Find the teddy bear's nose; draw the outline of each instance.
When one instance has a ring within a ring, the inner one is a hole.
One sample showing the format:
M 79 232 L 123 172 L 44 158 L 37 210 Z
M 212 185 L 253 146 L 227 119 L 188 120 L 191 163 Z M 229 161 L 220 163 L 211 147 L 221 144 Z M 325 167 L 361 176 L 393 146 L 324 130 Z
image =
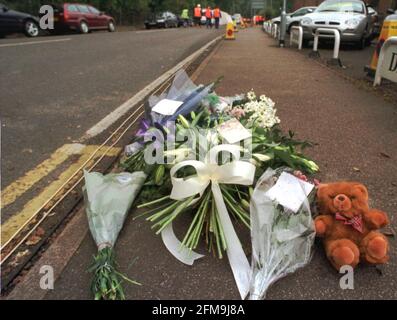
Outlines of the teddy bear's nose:
M 333 203 L 336 209 L 341 211 L 345 211 L 350 210 L 351 206 L 351 202 L 347 196 L 343 194 L 340 194 L 336 195 L 333 201 Z

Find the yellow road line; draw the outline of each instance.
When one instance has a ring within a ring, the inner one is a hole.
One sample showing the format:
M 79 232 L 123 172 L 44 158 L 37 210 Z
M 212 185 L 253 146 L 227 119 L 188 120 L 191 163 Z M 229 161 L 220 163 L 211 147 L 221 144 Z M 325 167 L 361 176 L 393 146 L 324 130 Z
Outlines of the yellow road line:
M 77 154 L 81 153 L 85 146 L 81 144 L 67 144 L 63 146 L 58 149 L 52 154 L 50 158 L 44 161 L 35 168 L 27 173 L 22 177 L 18 179 L 2 190 L 1 195 L 1 208 L 2 208 L 12 203 L 19 197 L 28 190 L 36 183 L 46 176 L 67 159 L 68 159 L 70 155 Z
M 60 175 L 58 179 L 53 182 L 38 195 L 27 203 L 20 212 L 15 214 L 11 217 L 3 224 L 1 226 L 1 242 L 6 243 L 25 222 L 54 194 L 85 162 L 98 147 L 99 146 L 93 145 L 85 146 L 81 153 L 81 155 L 78 161 L 74 163 Z M 122 148 L 111 148 L 106 155 L 109 156 L 114 156 L 118 155 Z M 101 149 L 91 161 L 91 162 L 103 155 L 103 153 L 108 148 L 103 148 L 103 152 Z
M 55 43 L 60 42 L 69 41 L 72 39 L 70 38 L 67 38 L 63 39 L 50 40 L 40 41 L 34 41 L 24 42 L 12 43 L 0 44 L 0 48 L 7 47 L 23 46 L 28 45 L 34 45 L 48 43 Z

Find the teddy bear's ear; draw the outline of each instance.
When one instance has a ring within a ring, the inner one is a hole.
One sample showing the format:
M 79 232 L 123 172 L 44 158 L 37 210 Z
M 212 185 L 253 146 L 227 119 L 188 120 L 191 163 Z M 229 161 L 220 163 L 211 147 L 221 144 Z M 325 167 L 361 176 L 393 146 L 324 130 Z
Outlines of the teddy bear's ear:
M 319 189 L 325 188 L 328 187 L 329 184 L 323 183 L 319 183 L 317 187 Z
M 355 190 L 358 190 L 362 195 L 365 199 L 366 200 L 368 200 L 368 192 L 366 187 L 362 184 L 361 184 L 358 183 L 354 185 Z
M 321 197 L 326 194 L 326 191 L 329 186 L 329 184 L 321 183 L 317 186 L 317 193 L 318 197 Z

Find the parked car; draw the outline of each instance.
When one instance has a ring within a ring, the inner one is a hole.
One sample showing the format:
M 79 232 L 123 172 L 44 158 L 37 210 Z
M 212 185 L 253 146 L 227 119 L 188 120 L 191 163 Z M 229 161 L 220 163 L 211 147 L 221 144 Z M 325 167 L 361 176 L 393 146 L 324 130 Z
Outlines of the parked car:
M 287 32 L 290 33 L 291 27 L 294 26 L 299 26 L 301 21 L 305 15 L 314 12 L 317 7 L 303 7 L 291 13 L 287 13 L 287 22 L 286 24 L 287 28 Z M 278 24 L 281 22 L 281 16 L 274 18 L 270 21 L 273 23 Z
M 184 24 L 187 23 L 186 27 L 192 27 L 193 25 L 193 20 L 191 18 L 187 19 L 186 23 L 184 18 L 183 20 L 180 16 L 181 15 L 177 15 L 178 23 L 178 27 L 182 27 L 186 25 Z
M 167 12 L 162 12 L 158 14 L 153 13 L 144 22 L 146 29 L 149 29 L 154 27 L 163 28 L 178 27 L 178 17 L 174 14 L 172 12 L 166 11 Z
M 29 37 L 37 37 L 40 32 L 39 23 L 39 19 L 29 14 L 12 10 L 3 4 L 0 4 L 0 36 L 3 36 L 14 33 L 23 33 Z
M 110 32 L 115 32 L 115 22 L 114 18 L 102 12 L 90 5 L 74 3 L 65 3 L 60 5 L 56 4 L 51 5 L 54 10 L 54 30 L 51 32 L 56 32 L 68 30 L 75 30 L 83 34 L 88 33 L 93 30 L 107 30 Z
M 317 28 L 329 28 L 339 30 L 341 37 L 341 42 L 354 42 L 359 48 L 363 48 L 371 42 L 374 32 L 374 22 L 372 18 L 374 14 L 374 10 L 369 11 L 369 10 L 364 2 L 360 0 L 326 0 L 312 13 L 306 15 L 301 21 L 301 25 L 303 29 L 304 44 L 313 39 L 313 35 Z

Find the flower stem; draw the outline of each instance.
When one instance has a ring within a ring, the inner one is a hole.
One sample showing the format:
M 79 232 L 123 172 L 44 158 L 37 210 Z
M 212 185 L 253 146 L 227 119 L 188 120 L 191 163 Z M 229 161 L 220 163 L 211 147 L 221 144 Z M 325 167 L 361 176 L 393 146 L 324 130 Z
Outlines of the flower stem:
M 179 202 L 180 201 L 175 201 L 173 204 L 157 213 L 147 218 L 146 220 L 150 221 L 154 221 L 161 217 L 162 216 L 168 213 L 178 206 Z
M 138 210 L 140 208 L 142 208 L 154 205 L 155 204 L 162 202 L 165 200 L 169 199 L 170 198 L 169 194 L 168 196 L 163 197 L 152 201 L 150 202 L 145 203 L 137 206 Z

